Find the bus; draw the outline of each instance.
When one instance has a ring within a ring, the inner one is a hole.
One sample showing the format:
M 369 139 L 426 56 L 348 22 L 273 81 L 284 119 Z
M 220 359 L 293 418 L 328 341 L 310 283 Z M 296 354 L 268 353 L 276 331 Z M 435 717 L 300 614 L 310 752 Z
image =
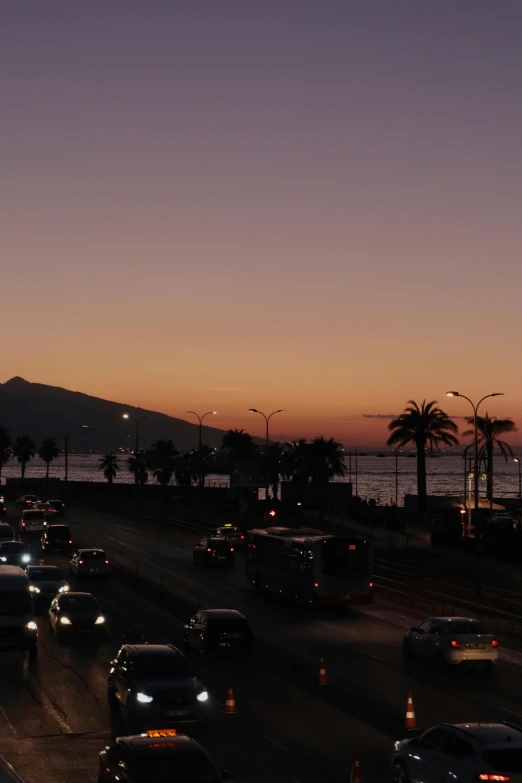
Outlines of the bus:
M 263 529 L 248 530 L 245 566 L 247 580 L 257 592 L 268 591 L 295 598 L 301 602 L 333 604 L 367 604 L 372 602 L 373 574 L 372 546 L 370 541 L 361 537 L 344 537 L 332 535 L 316 529 L 301 528 L 270 527 Z

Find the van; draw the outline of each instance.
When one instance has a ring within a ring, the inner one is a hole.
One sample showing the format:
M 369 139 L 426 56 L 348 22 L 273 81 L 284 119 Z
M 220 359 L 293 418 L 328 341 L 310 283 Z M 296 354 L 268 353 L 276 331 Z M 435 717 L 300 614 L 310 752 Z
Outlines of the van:
M 20 567 L 7 565 L 0 568 L 0 651 L 11 651 L 15 650 L 28 651 L 33 658 L 37 655 L 37 626 L 34 618 L 28 577 Z
M 38 533 L 41 535 L 45 530 L 47 526 L 47 515 L 45 511 L 29 509 L 22 512 L 21 520 L 19 527 L 21 535 L 34 533 Z

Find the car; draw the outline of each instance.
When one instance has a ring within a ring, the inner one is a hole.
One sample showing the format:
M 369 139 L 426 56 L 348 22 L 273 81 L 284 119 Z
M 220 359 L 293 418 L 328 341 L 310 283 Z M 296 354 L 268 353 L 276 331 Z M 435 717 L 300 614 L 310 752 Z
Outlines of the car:
M 20 507 L 22 509 L 31 508 L 34 503 L 38 503 L 42 502 L 40 498 L 36 495 L 32 494 L 25 494 L 17 498 L 15 502 L 16 506 Z
M 415 783 L 419 781 L 430 783 L 453 780 L 459 783 L 474 783 L 478 781 L 510 781 L 514 783 L 522 783 L 522 729 L 509 723 L 465 723 L 459 724 L 441 724 L 430 729 L 420 736 L 395 742 L 392 760 L 392 780 L 396 783 Z
M 215 535 L 228 541 L 236 549 L 245 546 L 245 536 L 241 529 L 242 528 L 228 524 L 221 527 L 217 528 Z
M 10 524 L 4 523 L 0 523 L 0 541 L 10 540 L 14 539 L 14 533 L 13 529 Z
M 73 544 L 71 533 L 68 526 L 60 524 L 50 524 L 47 527 L 41 538 L 40 544 L 42 552 L 46 552 L 53 551 L 57 552 L 61 551 L 70 552 Z
M 53 599 L 57 594 L 61 594 L 69 591 L 70 587 L 68 583 L 64 578 L 59 567 L 51 565 L 28 565 L 25 569 L 29 582 L 29 589 L 34 599 Z
M 224 609 L 211 609 L 197 612 L 183 628 L 183 635 L 186 651 L 197 651 L 202 657 L 211 656 L 247 656 L 253 652 L 253 634 L 246 618 L 242 613 L 236 610 Z
M 204 537 L 194 548 L 193 555 L 193 561 L 194 565 L 222 565 L 232 568 L 234 567 L 234 549 L 229 542 L 220 537 L 212 536 Z
M 0 570 L 0 651 L 24 650 L 29 652 L 31 658 L 36 659 L 38 650 L 38 628 L 34 618 L 34 613 L 30 595 L 28 577 L 19 566 L 4 565 Z
M 55 596 L 49 608 L 49 624 L 56 637 L 57 641 L 61 641 L 67 636 L 82 634 L 97 635 L 105 635 L 106 619 L 97 600 L 94 595 L 84 592 L 66 592 Z
M 189 661 L 181 651 L 169 644 L 125 644 L 120 649 L 116 658 L 111 662 L 108 680 L 108 696 L 111 707 L 119 709 L 130 733 L 149 728 L 160 728 L 182 723 L 209 723 L 217 718 L 217 710 L 214 702 Z
M 46 529 L 48 516 L 46 512 L 38 509 L 30 508 L 29 509 L 22 511 L 21 519 L 19 525 L 20 535 L 40 534 Z
M 15 540 L 9 540 L 0 542 L 0 565 L 15 565 L 23 567 L 27 566 L 31 561 L 32 558 L 30 553 L 23 542 Z
M 493 671 L 493 666 L 497 662 L 499 642 L 493 635 L 489 633 L 482 623 L 473 618 L 461 617 L 433 617 L 425 620 L 417 626 L 409 629 L 404 636 L 403 649 L 405 657 L 409 659 L 419 658 L 430 661 L 441 669 L 464 664 L 480 664 L 489 672 Z
M 32 509 L 35 510 L 42 511 L 46 514 L 48 518 L 54 517 L 57 513 L 55 508 L 47 502 L 39 502 L 33 504 Z
M 72 557 L 70 561 L 70 575 L 79 578 L 84 577 L 105 576 L 109 574 L 111 569 L 109 561 L 103 549 L 95 548 L 84 548 L 78 550 Z
M 51 499 L 46 501 L 48 505 L 50 505 L 55 511 L 58 516 L 65 516 L 65 503 L 58 499 Z
M 121 781 L 128 783 L 148 783 L 155 781 L 162 783 L 173 781 L 196 783 L 221 783 L 231 778 L 227 771 L 218 772 L 205 751 L 194 739 L 171 729 L 153 729 L 137 736 L 128 736 L 116 738 L 111 744 L 106 746 L 99 754 L 99 766 L 98 783 L 117 783 Z

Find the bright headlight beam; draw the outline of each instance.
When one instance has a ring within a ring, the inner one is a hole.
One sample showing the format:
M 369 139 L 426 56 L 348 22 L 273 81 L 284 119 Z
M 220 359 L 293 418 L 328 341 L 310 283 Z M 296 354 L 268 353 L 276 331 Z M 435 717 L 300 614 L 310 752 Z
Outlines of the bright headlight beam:
M 208 700 L 209 696 L 207 691 L 203 691 L 197 695 L 197 700 L 201 702 L 205 702 Z
M 153 697 L 149 696 L 148 695 L 138 691 L 137 696 L 137 701 L 141 703 L 149 703 L 153 701 Z

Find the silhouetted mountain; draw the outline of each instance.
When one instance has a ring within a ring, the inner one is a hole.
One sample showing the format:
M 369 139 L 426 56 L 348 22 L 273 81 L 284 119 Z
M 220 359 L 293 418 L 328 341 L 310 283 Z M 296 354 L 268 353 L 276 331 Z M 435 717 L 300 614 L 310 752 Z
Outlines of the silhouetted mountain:
M 30 435 L 37 443 L 45 436 L 55 436 L 61 446 L 66 433 L 70 435 L 69 447 L 71 452 L 135 447 L 135 422 L 122 419 L 123 412 L 135 417 L 146 416 L 140 425 L 140 447 L 147 447 L 160 438 L 172 439 L 178 449 L 187 450 L 198 446 L 198 425 L 156 412 L 71 391 L 63 388 L 29 382 L 17 376 L 0 385 L 0 425 L 7 426 L 13 438 L 22 434 Z M 208 445 L 220 447 L 224 430 L 203 426 L 203 442 Z

